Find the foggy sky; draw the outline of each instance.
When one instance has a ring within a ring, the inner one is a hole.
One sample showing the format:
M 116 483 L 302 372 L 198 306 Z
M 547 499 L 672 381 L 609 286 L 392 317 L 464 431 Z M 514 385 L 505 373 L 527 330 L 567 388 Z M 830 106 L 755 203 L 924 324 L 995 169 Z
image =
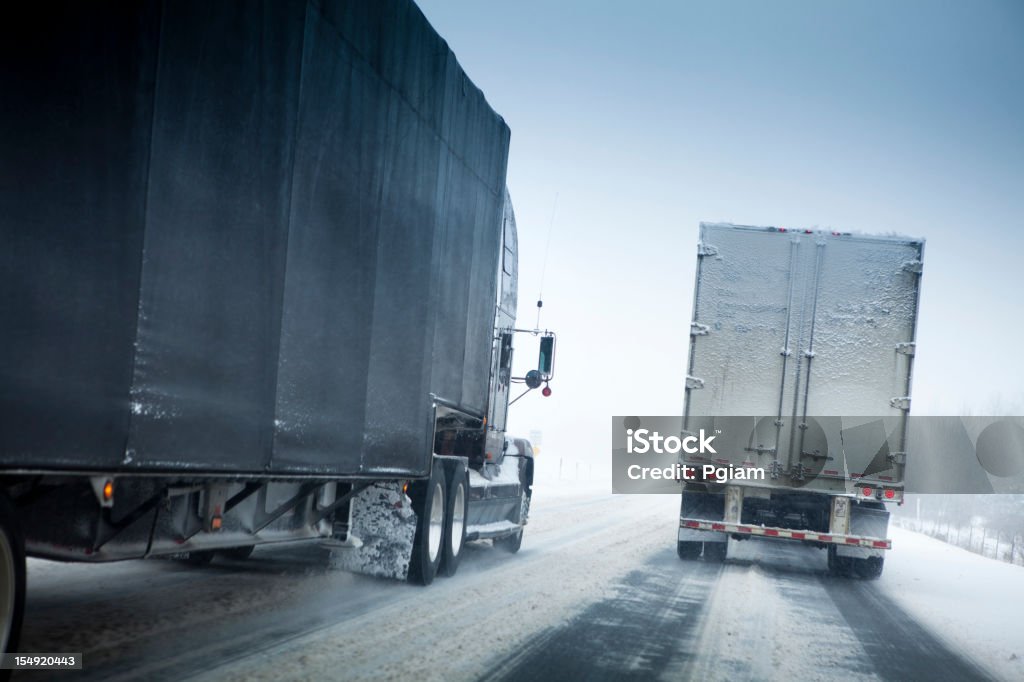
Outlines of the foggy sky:
M 512 130 L 508 181 L 520 230 L 520 325 L 534 325 L 542 275 L 545 305 L 541 325 L 558 331 L 559 344 L 553 397 L 529 396 L 512 407 L 511 425 L 519 433 L 543 429 L 542 455 L 605 463 L 613 414 L 677 414 L 682 405 L 698 224 L 702 220 L 917 236 L 927 238 L 915 374 L 913 414 L 1024 413 L 1024 218 L 1024 4 L 1017 2 L 652 2 L 630 3 L 445 0 L 422 0 L 423 11 Z M 521 343 L 518 359 L 534 354 Z M 543 273 L 549 225 L 553 227 Z

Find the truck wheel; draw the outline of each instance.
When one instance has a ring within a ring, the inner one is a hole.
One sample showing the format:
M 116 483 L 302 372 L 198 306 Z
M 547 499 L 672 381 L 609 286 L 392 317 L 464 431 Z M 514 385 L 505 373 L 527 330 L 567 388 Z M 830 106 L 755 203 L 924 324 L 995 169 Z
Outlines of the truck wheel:
M 442 556 L 440 568 L 441 574 L 449 577 L 455 574 L 461 559 L 466 535 L 466 520 L 468 513 L 468 473 L 460 466 L 454 466 L 452 473 L 451 480 L 448 487 L 447 504 Z
M 417 518 L 417 525 L 409 571 L 409 580 L 422 585 L 430 585 L 437 573 L 441 561 L 445 522 L 445 484 L 444 467 L 435 462 L 429 480 L 413 483 L 409 492 Z
M 839 556 L 835 545 L 830 545 L 827 550 L 828 554 L 828 570 L 831 575 L 839 577 L 848 577 L 852 574 L 853 568 L 853 560 L 848 557 Z
M 493 543 L 495 547 L 511 554 L 517 553 L 521 547 L 524 530 L 525 529 L 521 528 L 512 534 L 494 539 Z
M 698 541 L 677 541 L 677 554 L 681 560 L 693 560 L 698 558 L 701 553 L 703 543 Z
M 726 559 L 728 542 L 705 542 L 703 547 L 704 553 L 704 559 L 709 562 L 720 563 Z
M 26 567 L 24 542 L 14 509 L 7 497 L 0 492 L 0 634 L 3 653 L 16 653 L 17 649 L 24 612 Z M 0 671 L 0 678 L 5 679 L 9 678 L 11 670 Z
M 871 580 L 879 578 L 883 572 L 884 564 L 884 557 L 870 557 L 865 559 L 859 559 L 853 560 L 853 569 L 856 575 L 861 578 Z
M 250 557 L 255 549 L 255 545 L 244 546 L 236 547 L 220 551 L 224 556 L 230 559 L 237 560 L 244 560 Z

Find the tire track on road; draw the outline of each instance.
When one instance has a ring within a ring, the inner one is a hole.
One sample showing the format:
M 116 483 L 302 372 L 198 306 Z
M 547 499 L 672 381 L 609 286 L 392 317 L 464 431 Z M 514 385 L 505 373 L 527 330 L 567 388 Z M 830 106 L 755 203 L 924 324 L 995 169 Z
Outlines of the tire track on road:
M 679 646 L 694 641 L 709 589 L 715 584 L 722 569 L 721 565 L 692 562 L 681 580 L 678 571 L 679 561 L 673 549 L 667 549 L 648 558 L 645 566 L 628 574 L 618 585 L 618 595 L 591 604 L 564 626 L 539 633 L 517 653 L 499 662 L 484 679 L 497 681 L 527 679 L 592 680 L 649 680 L 661 674 L 672 660 L 691 647 Z

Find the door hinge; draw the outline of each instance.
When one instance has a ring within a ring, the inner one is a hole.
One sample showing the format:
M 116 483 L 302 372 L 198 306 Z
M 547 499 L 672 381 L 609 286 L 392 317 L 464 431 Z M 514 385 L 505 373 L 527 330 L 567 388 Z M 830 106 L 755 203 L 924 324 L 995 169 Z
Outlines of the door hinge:
M 922 261 L 918 260 L 912 260 L 910 261 L 905 261 L 901 266 L 903 271 L 912 273 L 917 274 L 921 274 L 923 270 L 923 265 Z
M 911 398 L 908 396 L 904 397 L 896 397 L 890 398 L 890 406 L 897 409 L 904 410 L 909 410 L 910 406 Z
M 685 385 L 686 389 L 703 389 L 705 384 L 703 379 L 691 376 L 686 377 Z
M 908 356 L 914 356 L 916 351 L 916 346 L 915 342 L 902 342 L 896 344 L 895 349 L 897 353 L 904 354 Z
M 702 242 L 698 244 L 698 257 L 715 256 L 719 254 L 718 248 L 713 245 L 706 243 Z
M 701 324 L 695 321 L 691 323 L 691 330 L 690 332 L 691 336 L 695 336 L 708 335 L 710 332 L 710 327 L 707 325 Z
M 894 464 L 899 465 L 906 465 L 906 452 L 892 452 L 887 455 L 888 461 Z
M 801 481 L 805 480 L 807 474 L 811 473 L 811 469 L 802 465 L 801 463 L 796 463 L 791 466 L 789 476 L 792 480 Z

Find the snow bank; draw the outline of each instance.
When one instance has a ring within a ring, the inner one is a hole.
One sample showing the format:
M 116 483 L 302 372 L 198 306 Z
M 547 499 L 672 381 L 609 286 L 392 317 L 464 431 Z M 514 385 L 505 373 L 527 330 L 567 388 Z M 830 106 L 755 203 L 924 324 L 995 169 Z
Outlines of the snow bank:
M 1024 611 L 1024 568 L 986 558 L 921 534 L 894 527 L 891 531 L 894 549 L 887 554 L 885 572 L 877 584 L 887 595 L 951 645 L 967 652 L 997 675 L 1006 679 L 1024 679 L 1024 632 L 1021 625 L 1021 615 Z

